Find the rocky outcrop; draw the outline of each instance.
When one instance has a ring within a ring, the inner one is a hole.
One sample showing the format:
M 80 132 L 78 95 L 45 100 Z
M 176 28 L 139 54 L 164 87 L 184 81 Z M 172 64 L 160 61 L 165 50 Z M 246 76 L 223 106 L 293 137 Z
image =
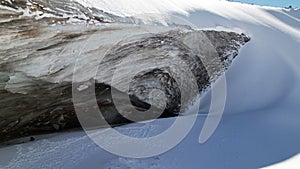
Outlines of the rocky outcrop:
M 118 23 L 102 26 L 79 24 L 59 24 L 50 26 L 51 17 L 46 17 L 42 19 L 21 15 L 16 11 L 8 9 L 1 9 L 0 30 L 0 142 L 20 137 L 48 132 L 60 131 L 66 129 L 80 127 L 73 104 L 73 93 L 75 89 L 79 93 L 89 88 L 93 88 L 98 106 L 107 122 L 113 126 L 131 122 L 132 121 L 123 117 L 129 115 L 145 120 L 150 118 L 175 116 L 183 112 L 194 100 L 197 95 L 202 92 L 223 73 L 237 55 L 239 48 L 250 40 L 246 35 L 229 32 L 203 31 L 181 28 L 175 28 L 155 26 L 122 24 Z M 199 93 L 191 93 L 188 86 L 181 89 L 177 82 L 178 77 L 184 82 L 194 78 L 198 87 Z M 163 91 L 165 101 L 153 101 L 149 96 L 153 90 Z M 128 108 L 128 94 L 132 105 L 141 113 L 133 114 Z M 186 104 L 181 103 L 181 92 L 190 93 Z M 83 104 L 88 104 L 91 100 L 90 96 L 83 94 L 81 99 Z M 118 99 L 120 107 L 116 108 L 112 95 L 112 91 Z M 193 76 L 183 76 L 179 72 L 184 72 L 187 67 Z M 142 114 L 152 106 L 152 115 Z M 82 12 L 93 19 L 94 12 L 88 13 Z M 87 114 L 86 118 L 94 119 L 92 115 Z M 20 5 L 24 5 L 23 1 L 19 1 Z M 180 65 L 187 65 L 180 69 Z M 79 8 L 79 12 L 85 10 Z
M 10 0 L 4 0 L 0 2 L 1 10 L 9 9 L 15 11 L 14 15 L 32 17 L 40 21 L 43 20 L 50 24 L 63 23 L 77 22 L 94 23 L 92 24 L 99 23 L 111 23 L 118 22 L 118 23 L 122 22 L 127 23 L 132 21 L 132 18 L 124 18 L 116 16 L 94 8 L 85 7 L 75 1 L 69 0 Z

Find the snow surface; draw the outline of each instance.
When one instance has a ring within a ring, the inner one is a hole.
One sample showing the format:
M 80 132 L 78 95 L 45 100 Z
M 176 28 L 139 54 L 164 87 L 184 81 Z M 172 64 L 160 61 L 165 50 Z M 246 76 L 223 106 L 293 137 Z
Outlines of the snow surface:
M 238 31 L 250 35 L 252 39 L 240 52 L 238 57 L 226 73 L 227 85 L 227 99 L 224 116 L 218 128 L 211 138 L 205 144 L 199 144 L 198 140 L 206 115 L 198 115 L 196 124 L 185 140 L 176 147 L 168 152 L 156 157 L 144 159 L 131 159 L 115 156 L 103 150 L 96 145 L 82 132 L 76 132 L 61 134 L 33 142 L 7 147 L 0 149 L 0 168 L 7 169 L 30 169 L 34 168 L 53 169 L 79 169 L 83 168 L 96 169 L 125 169 L 129 168 L 138 169 L 200 169 L 237 169 L 241 168 L 246 169 L 263 167 L 280 162 L 300 153 L 300 102 L 299 98 L 300 94 L 300 16 L 299 11 L 243 4 L 232 2 L 213 0 L 191 0 L 187 1 L 171 0 L 76 0 L 84 5 L 97 7 L 105 11 L 124 16 L 134 16 L 146 13 L 156 13 L 168 19 L 172 14 L 184 19 L 200 29 L 210 29 Z M 146 124 L 134 124 L 121 127 L 123 133 L 131 134 L 136 131 L 135 135 L 143 135 L 148 132 L 159 132 L 165 129 L 173 119 L 162 119 Z M 200 114 L 208 111 L 210 100 L 209 92 L 201 101 Z

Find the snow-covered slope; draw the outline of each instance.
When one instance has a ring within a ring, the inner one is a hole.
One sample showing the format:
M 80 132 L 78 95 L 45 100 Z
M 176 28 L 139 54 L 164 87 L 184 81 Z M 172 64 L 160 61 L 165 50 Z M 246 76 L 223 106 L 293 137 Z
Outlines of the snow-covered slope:
M 159 169 L 180 169 L 185 168 L 189 169 L 210 168 L 214 169 L 259 168 L 282 161 L 300 152 L 300 102 L 299 98 L 300 94 L 300 15 L 298 11 L 267 7 L 261 7 L 231 2 L 214 0 L 193 0 L 189 1 L 169 0 L 138 1 L 126 0 L 76 0 L 82 4 L 99 8 L 117 15 L 146 17 L 145 13 L 156 13 L 154 20 L 158 15 L 160 20 L 170 24 L 173 18 L 180 18 L 178 22 L 190 23 L 195 27 L 202 29 L 231 30 L 245 33 L 251 36 L 251 42 L 243 48 L 238 57 L 226 74 L 227 84 L 227 98 L 224 116 L 214 135 L 204 144 L 199 144 L 198 140 L 206 115 L 199 115 L 195 125 L 185 140 L 176 147 L 168 152 L 156 157 L 145 159 L 131 159 L 115 156 L 103 150 L 96 145 L 82 132 L 67 133 L 29 143 L 4 148 L 0 149 L 0 154 L 6 154 L 1 159 L 0 164 L 1 168 L 20 168 L 24 169 L 39 168 L 60 168 L 73 169 L 90 168 L 122 169 L 129 168 L 140 169 L 144 168 Z M 173 119 L 162 119 L 148 124 L 137 124 L 121 127 L 122 132 L 130 134 L 135 131 L 135 135 L 143 135 L 147 133 L 163 131 Z M 210 100 L 210 92 L 202 99 L 200 112 L 208 112 Z

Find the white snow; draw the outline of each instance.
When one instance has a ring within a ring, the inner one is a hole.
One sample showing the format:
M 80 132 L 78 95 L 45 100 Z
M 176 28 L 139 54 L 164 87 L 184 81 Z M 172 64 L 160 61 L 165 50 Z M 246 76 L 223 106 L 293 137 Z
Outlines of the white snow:
M 265 169 L 284 169 L 282 168 L 287 169 L 294 169 L 299 167 L 300 157 L 300 155 L 298 155 L 294 157 L 281 163 L 266 167 L 262 168 Z
M 36 167 L 46 169 L 79 169 L 83 168 L 96 169 L 123 169 L 127 168 L 140 169 L 148 168 L 153 169 L 189 169 L 210 168 L 214 169 L 253 168 L 260 168 L 286 160 L 300 152 L 300 97 L 300 16 L 299 11 L 257 6 L 217 0 L 191 0 L 187 1 L 167 0 L 76 0 L 84 5 L 97 7 L 105 11 L 124 16 L 134 16 L 149 13 L 157 13 L 169 19 L 171 14 L 182 18 L 200 29 L 223 29 L 241 32 L 250 35 L 252 39 L 240 52 L 238 57 L 226 73 L 227 85 L 227 102 L 223 119 L 213 136 L 204 144 L 199 144 L 198 140 L 206 115 L 199 115 L 195 125 L 185 140 L 176 147 L 168 152 L 156 157 L 144 159 L 130 159 L 116 156 L 109 153 L 96 146 L 83 132 L 77 132 L 62 134 L 33 142 L 8 147 L 0 149 L 0 168 L 7 169 L 31 169 Z M 161 119 L 147 124 L 136 124 L 120 127 L 123 133 L 134 134 L 131 132 L 136 131 L 135 136 L 142 136 L 149 131 L 156 133 L 164 130 L 173 119 Z M 201 99 L 200 113 L 207 113 L 210 103 L 210 93 Z M 288 162 L 280 164 L 282 168 L 288 168 Z M 292 161 L 299 165 L 300 159 L 296 158 L 297 162 Z M 137 130 L 137 126 L 142 128 Z

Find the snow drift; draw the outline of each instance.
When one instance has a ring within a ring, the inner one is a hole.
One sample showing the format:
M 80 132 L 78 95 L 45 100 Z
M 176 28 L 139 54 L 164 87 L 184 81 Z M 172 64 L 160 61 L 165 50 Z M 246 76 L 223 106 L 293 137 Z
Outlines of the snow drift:
M 198 144 L 198 137 L 207 115 L 198 115 L 196 124 L 187 138 L 176 147 L 168 152 L 156 157 L 145 159 L 131 159 L 115 156 L 103 150 L 90 141 L 82 132 L 69 133 L 39 140 L 35 142 L 0 149 L 0 154 L 7 154 L 1 164 L 2 168 L 32 168 L 36 166 L 43 168 L 113 168 L 117 169 L 128 168 L 187 168 L 191 169 L 206 168 L 259 168 L 282 161 L 300 152 L 300 136 L 299 132 L 300 126 L 299 100 L 300 92 L 300 59 L 299 55 L 300 51 L 300 15 L 298 10 L 264 7 L 217 0 L 205 1 L 198 0 L 188 1 L 167 0 L 163 1 L 140 1 L 136 4 L 131 1 L 115 1 L 77 0 L 85 6 L 91 6 L 122 16 L 137 16 L 147 20 L 145 13 L 156 13 L 159 18 L 151 17 L 151 19 L 158 19 L 166 24 L 171 24 L 173 15 L 191 23 L 199 29 L 229 30 L 249 34 L 252 39 L 250 43 L 242 49 L 237 60 L 233 64 L 226 74 L 227 84 L 227 98 L 224 116 L 214 135 L 204 144 Z M 136 135 L 143 135 L 152 132 L 156 133 L 162 131 L 173 119 L 161 119 L 148 124 L 137 124 L 121 127 L 119 130 L 130 135 L 134 130 Z M 200 100 L 202 107 L 199 113 L 204 113 L 208 111 L 210 103 L 210 92 Z

